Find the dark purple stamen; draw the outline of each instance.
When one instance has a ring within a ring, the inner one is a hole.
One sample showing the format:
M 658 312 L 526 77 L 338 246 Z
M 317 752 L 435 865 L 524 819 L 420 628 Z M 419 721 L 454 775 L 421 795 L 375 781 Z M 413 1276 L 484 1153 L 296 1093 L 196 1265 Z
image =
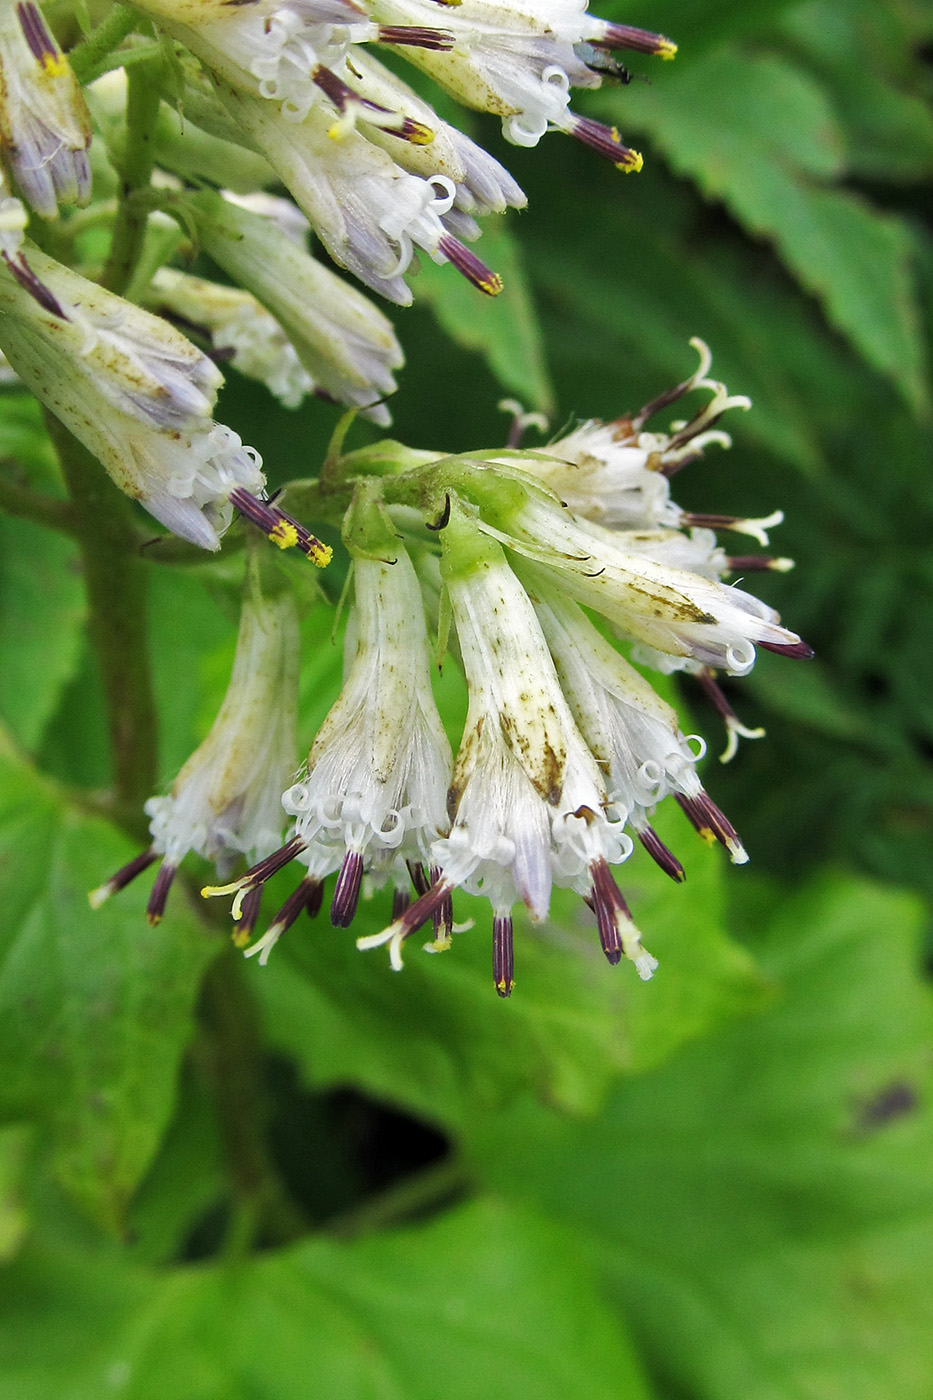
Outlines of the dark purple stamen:
M 451 886 L 446 883 L 443 877 L 439 877 L 428 889 L 413 902 L 403 914 L 398 922 L 402 925 L 404 938 L 408 937 L 419 929 L 429 918 L 433 918 L 438 910 L 450 899 Z
M 641 168 L 642 157 L 637 153 L 623 144 L 617 129 L 591 119 L 574 115 L 572 122 L 568 129 L 572 136 L 604 158 L 608 159 L 619 169 L 625 171 L 633 171 Z
M 2 256 L 16 281 L 41 307 L 62 320 L 69 321 L 68 317 L 53 294 L 39 279 L 32 270 L 22 253 L 17 253 L 15 258 L 3 251 Z
M 238 511 L 272 540 L 283 548 L 293 546 L 319 565 L 330 561 L 331 550 L 315 537 L 299 522 L 278 507 L 256 497 L 241 487 L 237 487 L 230 494 L 229 499 Z
M 263 885 L 257 885 L 249 890 L 241 902 L 241 915 L 234 925 L 233 936 L 234 943 L 241 946 L 249 941 L 258 921 L 263 894 Z
M 605 860 L 601 858 L 589 865 L 592 881 L 590 905 L 595 912 L 601 945 L 607 960 L 613 965 L 620 963 L 623 953 L 623 945 L 619 925 L 620 917 L 631 923 L 631 914 Z
M 109 895 L 117 893 L 125 888 L 140 874 L 160 858 L 158 853 L 152 848 L 148 848 L 140 853 L 115 873 L 106 883 L 105 887 Z
M 443 234 L 438 243 L 438 250 L 475 286 L 489 296 L 497 296 L 502 290 L 503 284 L 500 276 L 492 271 L 466 246 L 450 234 Z
M 410 892 L 406 889 L 394 886 L 392 896 L 392 906 L 391 923 L 397 922 L 409 907 L 411 902 Z
M 324 890 L 324 886 L 322 880 L 309 879 L 310 888 L 305 905 L 305 911 L 310 920 L 316 919 L 322 907 Z
M 332 900 L 330 914 L 332 924 L 336 927 L 349 927 L 355 915 L 360 895 L 363 871 L 363 858 L 361 853 L 347 850 L 338 876 Z
M 735 713 L 728 699 L 718 683 L 712 670 L 708 667 L 703 667 L 695 676 L 706 697 L 725 721 L 736 718 Z
M 381 26 L 379 28 L 379 41 L 391 45 L 416 47 L 439 51 L 447 51 L 453 49 L 455 42 L 454 35 L 447 31 L 425 27 L 411 26 Z
M 495 987 L 499 996 L 504 999 L 510 996 L 514 984 L 513 927 L 512 916 L 495 914 L 493 922 L 493 967 Z
M 672 462 L 663 463 L 660 469 L 662 475 L 670 479 L 684 469 L 702 459 L 702 452 L 695 451 L 680 456 Z
M 655 56 L 662 54 L 670 56 L 677 48 L 672 42 L 662 35 L 636 27 L 612 23 L 607 23 L 604 32 L 597 38 L 590 40 L 594 45 L 614 49 L 619 48 Z
M 301 837 L 293 837 L 282 847 L 249 869 L 242 878 L 240 885 L 252 887 L 263 884 L 283 868 L 303 850 L 306 843 Z
M 418 862 L 408 861 L 407 865 L 411 879 L 417 895 L 420 896 L 426 894 L 431 887 L 432 881 L 428 876 L 423 865 Z
M 813 659 L 815 655 L 814 649 L 801 640 L 793 643 L 780 643 L 761 640 L 755 643 L 763 648 L 776 654 L 786 656 L 795 659 Z
M 286 931 L 295 921 L 315 895 L 319 882 L 310 877 L 305 877 L 299 885 L 285 901 L 274 917 L 271 926 L 277 928 L 282 932 Z
M 170 864 L 167 860 L 163 860 L 154 882 L 147 905 L 146 911 L 149 924 L 153 926 L 157 925 L 163 917 L 168 896 L 177 871 L 177 866 Z
M 680 883 L 685 880 L 684 868 L 678 859 L 661 840 L 650 825 L 636 831 L 639 841 L 659 867 L 676 882 Z
M 732 572 L 743 573 L 770 571 L 774 566 L 776 561 L 775 556 L 759 555 L 731 555 L 726 558 L 727 567 Z
M 32 3 L 18 3 L 17 14 L 24 37 L 30 50 L 37 61 L 44 64 L 50 59 L 56 59 L 60 56 L 56 44 L 52 38 L 36 5 Z
M 674 793 L 676 801 L 697 831 L 706 838 L 713 837 L 730 851 L 735 847 L 741 848 L 742 844 L 737 832 L 726 816 L 710 798 L 704 790 L 696 797 L 688 797 L 680 793 Z
M 377 124 L 389 134 L 420 144 L 427 144 L 431 139 L 434 133 L 423 124 L 363 97 L 325 66 L 318 66 L 313 72 L 313 81 L 329 99 L 341 115 L 352 105 L 357 106 L 364 121 L 367 111 L 379 118 L 393 118 L 393 124 L 387 125 L 381 119 Z

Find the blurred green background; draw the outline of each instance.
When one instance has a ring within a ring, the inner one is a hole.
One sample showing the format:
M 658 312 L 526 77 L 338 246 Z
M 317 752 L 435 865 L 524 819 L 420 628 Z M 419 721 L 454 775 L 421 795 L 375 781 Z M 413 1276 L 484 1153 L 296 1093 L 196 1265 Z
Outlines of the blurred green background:
M 665 32 L 681 45 L 675 64 L 632 58 L 632 83 L 578 100 L 645 153 L 645 171 L 625 178 L 558 134 L 532 152 L 504 147 L 495 122 L 469 118 L 471 133 L 503 159 L 529 194 L 529 211 L 486 229 L 480 251 L 506 278 L 504 295 L 488 304 L 448 269 L 423 268 L 413 309 L 395 316 L 408 364 L 391 410 L 402 441 L 460 451 L 503 441 L 505 394 L 552 417 L 617 417 L 693 371 L 692 335 L 712 346 L 715 375 L 755 404 L 728 424 L 735 442 L 678 476 L 673 494 L 685 508 L 753 515 L 787 512 L 771 543 L 798 568 L 750 581 L 817 650 L 810 665 L 762 655 L 751 677 L 726 688 L 743 721 L 768 729 L 726 768 L 707 758 L 703 781 L 745 838 L 751 866 L 731 869 L 668 813 L 658 824 L 688 866 L 683 889 L 634 859 L 623 887 L 661 969 L 650 985 L 605 964 L 573 901 L 557 902 L 550 927 L 517 933 L 517 989 L 507 1004 L 492 993 L 485 912 L 443 960 L 410 952 L 400 978 L 341 931 L 297 925 L 264 970 L 221 952 L 225 930 L 179 890 L 163 926 L 148 929 L 138 888 L 91 915 L 84 895 L 136 848 L 77 798 L 108 783 L 105 722 L 72 546 L 38 526 L 0 518 L 0 760 L 0 1057 L 1 1400 L 172 1397 L 181 1400 L 523 1396 L 631 1400 L 928 1400 L 933 1393 L 928 1297 L 933 1278 L 930 953 L 933 673 L 930 337 L 933 308 L 933 9 L 922 1 L 656 0 L 605 15 Z M 166 784 L 208 728 L 228 678 L 236 628 L 236 595 L 224 566 L 152 566 L 150 627 Z M 233 375 L 218 414 L 261 449 L 274 483 L 315 473 L 339 414 L 322 405 L 291 415 Z M 308 603 L 302 737 L 309 740 L 340 684 L 331 611 Z M 57 474 L 33 405 L 13 394 L 3 400 L 0 455 L 54 493 Z M 717 718 L 685 687 L 680 701 L 717 753 Z M 445 674 L 441 694 L 451 717 L 464 705 L 455 676 Z M 377 899 L 364 916 L 376 929 L 387 913 Z

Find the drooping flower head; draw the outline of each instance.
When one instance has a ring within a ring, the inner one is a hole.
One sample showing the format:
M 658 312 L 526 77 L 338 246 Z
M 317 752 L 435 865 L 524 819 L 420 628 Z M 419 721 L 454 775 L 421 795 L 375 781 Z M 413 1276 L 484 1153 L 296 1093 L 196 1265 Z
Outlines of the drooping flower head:
M 258 452 L 243 445 L 236 433 L 211 417 L 222 376 L 212 361 L 166 321 L 109 292 L 37 250 L 32 248 L 0 262 L 0 346 L 14 370 L 45 406 L 90 450 L 125 494 L 140 501 L 153 516 L 182 539 L 214 551 L 237 506 L 272 536 L 280 516 L 257 500 L 265 485 Z M 330 553 L 310 536 L 299 541 L 280 532 L 279 543 L 298 543 L 317 563 L 326 563 Z
M 347 629 L 345 677 L 342 690 L 313 742 L 304 774 L 281 796 L 282 805 L 294 822 L 286 850 L 309 869 L 304 885 L 309 895 L 329 873 L 340 870 L 330 912 L 334 925 L 347 926 L 355 913 L 365 866 L 399 872 L 407 885 L 408 871 L 429 861 L 433 841 L 448 825 L 446 801 L 451 769 L 450 748 L 439 717 L 430 684 L 430 656 L 421 594 L 411 561 L 380 509 L 363 501 L 351 514 L 348 536 L 354 563 L 354 601 Z M 291 902 L 263 939 L 250 950 L 265 960 L 274 943 L 302 907 Z M 235 891 L 241 900 L 268 877 L 263 868 L 224 888 Z
M 223 877 L 241 854 L 255 861 L 279 848 L 284 821 L 280 793 L 295 769 L 299 656 L 297 617 L 293 595 L 287 587 L 263 581 L 255 555 L 250 562 L 231 678 L 221 708 L 206 738 L 181 769 L 168 794 L 151 798 L 146 805 L 152 839 L 150 847 L 89 897 L 94 908 L 122 888 L 144 868 L 162 859 L 147 908 L 151 923 L 160 920 L 172 882 L 184 856 L 191 851 L 214 863 Z
M 510 995 L 513 978 L 513 909 L 523 904 L 534 923 L 546 918 L 553 886 L 575 889 L 594 912 L 601 945 L 611 963 L 629 959 L 643 979 L 656 970 L 612 872 L 640 845 L 677 882 L 684 868 L 653 828 L 654 809 L 670 795 L 702 837 L 723 845 L 736 865 L 749 858 L 736 830 L 706 792 L 698 772 L 706 742 L 682 731 L 676 714 L 606 634 L 611 632 L 642 663 L 695 676 L 727 725 L 729 758 L 739 734 L 757 735 L 740 724 L 716 679 L 719 672 L 741 676 L 754 664 L 756 645 L 797 658 L 812 653 L 768 605 L 723 580 L 738 569 L 781 566 L 785 561 L 725 554 L 709 524 L 713 521 L 766 538 L 767 522 L 687 515 L 670 499 L 666 470 L 723 435 L 713 425 L 722 411 L 740 402 L 711 380 L 705 346 L 698 373 L 608 433 L 593 423 L 536 453 L 490 451 L 449 458 L 387 442 L 330 458 L 327 471 L 356 482 L 348 532 L 357 578 L 344 690 L 313 745 L 306 775 L 282 799 L 296 822 L 285 845 L 230 886 L 237 916 L 273 872 L 297 857 L 310 872 L 250 952 L 264 957 L 301 909 L 321 903 L 323 878 L 339 869 L 332 910 L 334 923 L 350 922 L 364 873 L 396 883 L 391 923 L 358 939 L 359 948 L 387 947 L 393 968 L 401 968 L 404 943 L 433 917 L 432 952 L 451 946 L 452 898 L 459 890 L 489 900 L 492 915 L 494 981 L 501 996 Z M 469 710 L 453 767 L 430 701 L 431 724 L 421 729 L 420 676 L 427 673 L 425 602 L 465 673 Z M 692 389 L 712 391 L 710 401 L 690 420 L 647 438 L 640 422 Z M 433 800 L 418 804 L 409 774 L 431 770 Z M 549 488 L 577 483 L 576 512 Z M 599 493 L 618 489 L 629 498 L 617 509 Z M 576 474 L 596 438 L 585 488 Z M 432 737 L 433 766 L 413 756 L 425 752 L 424 732 Z M 414 570 L 400 541 L 409 535 L 419 566 Z M 380 522 L 381 535 L 358 528 L 363 520 Z M 602 614 L 602 631 L 583 609 Z M 416 898 L 403 886 L 408 870 Z M 399 685 L 398 658 L 407 659 Z
M 338 401 L 369 410 L 369 416 L 384 425 L 389 422 L 389 413 L 379 401 L 397 388 L 393 371 L 401 366 L 404 357 L 389 320 L 365 295 L 323 266 L 271 219 L 206 191 L 183 199 L 182 208 L 197 230 L 200 245 L 237 284 L 252 293 L 281 326 L 315 390 Z
M 437 873 L 433 888 L 386 933 L 359 940 L 362 948 L 389 942 L 394 964 L 399 965 L 401 944 L 427 916 L 432 902 L 457 887 L 488 897 L 495 917 L 495 961 L 497 972 L 511 963 L 512 907 L 520 900 L 536 922 L 547 917 L 552 884 L 574 888 L 591 897 L 597 905 L 606 953 L 616 962 L 623 952 L 634 960 L 642 976 L 650 976 L 654 965 L 620 904 L 606 898 L 608 867 L 625 859 L 633 849 L 616 812 L 611 809 L 604 780 L 571 714 L 531 601 L 507 562 L 500 546 L 477 531 L 470 513 L 454 505 L 443 532 L 442 574 L 447 588 L 468 687 L 469 709 L 450 789 L 451 831 L 432 845 L 431 862 Z M 511 974 L 495 976 L 503 996 L 511 990 Z

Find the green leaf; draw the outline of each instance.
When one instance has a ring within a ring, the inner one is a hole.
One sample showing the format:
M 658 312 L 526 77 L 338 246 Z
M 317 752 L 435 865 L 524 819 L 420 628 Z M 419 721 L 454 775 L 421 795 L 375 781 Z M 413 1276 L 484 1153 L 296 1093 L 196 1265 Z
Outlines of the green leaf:
M 310 1395 L 345 1400 L 434 1400 L 441 1390 L 448 1400 L 482 1400 L 509 1394 L 533 1400 L 648 1400 L 648 1392 L 624 1333 L 599 1296 L 590 1271 L 561 1231 L 527 1213 L 482 1200 L 422 1226 L 345 1244 L 324 1238 L 238 1266 L 179 1270 L 159 1276 L 121 1269 L 117 1262 L 101 1258 L 92 1270 L 60 1252 L 37 1250 L 8 1272 L 0 1288 L 0 1400 L 88 1400 L 109 1393 L 127 1400 L 306 1400 Z
M 69 540 L 30 522 L 0 519 L 0 652 L 4 656 L 0 674 L 0 713 L 25 749 L 36 749 L 66 685 L 76 671 L 81 651 L 85 606 L 77 550 Z
M 485 297 L 449 266 L 438 266 L 425 257 L 414 288 L 419 299 L 429 303 L 440 325 L 458 345 L 481 352 L 503 387 L 519 396 L 527 407 L 549 412 L 555 399 L 548 375 L 545 347 L 519 247 L 500 221 L 485 225 L 480 251 L 483 259 L 503 280 L 503 290 L 493 298 Z
M 817 72 L 832 96 L 834 107 L 846 127 L 848 168 L 866 178 L 887 181 L 928 179 L 933 171 L 933 113 L 923 95 L 924 74 L 919 58 L 921 36 L 911 34 L 906 14 L 893 5 L 879 5 L 873 0 L 849 0 L 842 6 L 831 0 L 816 0 L 782 15 L 778 31 L 808 67 Z
M 842 172 L 844 138 L 820 86 L 783 60 L 725 52 L 680 67 L 675 80 L 606 98 L 604 105 L 629 129 L 645 130 L 661 146 L 675 171 L 693 176 L 706 195 L 723 199 L 735 216 L 755 235 L 773 238 L 785 263 L 804 288 L 819 298 L 830 321 L 846 335 L 871 366 L 890 376 L 915 410 L 927 405 L 926 362 L 912 268 L 914 246 L 908 227 L 900 218 L 882 213 L 858 196 L 828 183 Z
M 660 820 L 662 834 L 676 820 L 688 881 L 683 889 L 672 884 L 640 851 L 620 876 L 648 946 L 663 962 L 652 984 L 640 984 L 630 964 L 609 968 L 600 950 L 593 919 L 576 895 L 556 894 L 550 923 L 532 929 L 522 921 L 516 927 L 516 987 L 509 1001 L 496 998 L 492 979 L 489 905 L 458 897 L 454 917 L 474 916 L 476 928 L 455 937 L 451 951 L 427 958 L 420 948 L 430 933 L 411 939 L 401 975 L 392 973 L 382 950 L 361 955 L 347 934 L 301 922 L 290 931 L 263 969 L 253 964 L 248 975 L 262 1004 L 270 1043 L 296 1060 L 308 1085 L 319 1087 L 353 1084 L 454 1130 L 467 1125 L 476 1107 L 502 1105 L 529 1093 L 574 1112 L 594 1110 L 615 1074 L 661 1060 L 683 1041 L 761 1002 L 764 987 L 747 956 L 721 933 L 720 865 L 677 814 Z M 390 916 L 384 894 L 354 922 L 354 936 L 378 929 Z
M 928 1395 L 929 1330 L 925 1304 L 933 1281 L 933 1183 L 928 1172 L 933 1136 L 929 1047 L 933 1021 L 929 991 L 917 978 L 919 908 L 914 900 L 862 882 L 826 878 L 781 903 L 767 886 L 747 907 L 749 932 L 762 965 L 783 986 L 783 998 L 760 1016 L 726 1026 L 655 1071 L 619 1085 L 601 1119 L 573 1125 L 539 1109 L 474 1123 L 472 1154 L 487 1181 L 534 1201 L 590 1237 L 592 1253 L 657 1372 L 680 1394 L 712 1400 L 787 1400 L 788 1396 L 838 1400 L 875 1400 L 884 1394 L 919 1400 Z
M 0 1057 L 5 1067 L 0 1102 L 3 1117 L 40 1118 L 52 1128 L 56 1174 L 82 1208 L 111 1227 L 119 1224 L 128 1196 L 151 1160 L 171 1111 L 180 1056 L 190 1033 L 192 1009 L 202 971 L 216 945 L 183 909 L 180 893 L 169 916 L 156 930 L 148 927 L 144 913 L 146 879 L 93 913 L 85 896 L 136 852 L 105 823 L 83 817 L 63 805 L 51 786 L 14 760 L 0 755 L 0 901 L 4 910 L 0 951 Z

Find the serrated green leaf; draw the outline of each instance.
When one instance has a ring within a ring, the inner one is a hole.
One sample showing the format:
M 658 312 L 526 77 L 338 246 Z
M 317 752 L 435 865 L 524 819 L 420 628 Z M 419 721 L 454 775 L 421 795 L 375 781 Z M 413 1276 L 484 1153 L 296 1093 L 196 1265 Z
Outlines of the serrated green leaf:
M 490 1396 L 515 1395 L 527 1400 L 647 1400 L 649 1393 L 623 1331 L 599 1297 L 590 1272 L 563 1233 L 529 1213 L 482 1200 L 422 1226 L 345 1244 L 323 1238 L 237 1266 L 178 1270 L 159 1276 L 123 1269 L 113 1260 L 101 1259 L 86 1283 L 83 1264 L 61 1254 L 38 1251 L 8 1272 L 0 1287 L 0 1400 L 95 1400 L 104 1393 L 132 1400 L 280 1400 L 434 1400 L 440 1389 L 449 1400 L 487 1400 Z
M 859 881 L 826 878 L 779 904 L 769 886 L 748 910 L 750 936 L 763 966 L 783 986 L 782 998 L 761 1015 L 720 1029 L 656 1071 L 620 1084 L 601 1119 L 573 1126 L 539 1109 L 474 1125 L 473 1155 L 486 1179 L 507 1192 L 523 1194 L 588 1234 L 610 1287 L 635 1327 L 652 1367 L 680 1393 L 708 1400 L 787 1400 L 788 1396 L 838 1400 L 873 1400 L 884 1394 L 919 1400 L 928 1394 L 929 1335 L 924 1303 L 933 1282 L 933 1189 L 928 1166 L 933 1139 L 928 1048 L 933 1021 L 929 991 L 917 978 L 919 907 L 914 900 Z
M 870 365 L 889 376 L 916 410 L 927 404 L 926 362 L 912 270 L 913 244 L 907 225 L 897 217 L 880 212 L 861 197 L 826 182 L 841 169 L 842 136 L 823 93 L 816 83 L 782 60 L 724 52 L 681 67 L 674 81 L 609 98 L 603 103 L 627 128 L 645 131 L 661 146 L 675 170 L 694 177 L 706 195 L 723 199 L 738 219 L 755 235 L 773 238 L 785 263 L 806 290 L 819 297 L 831 322 L 848 337 Z
M 848 0 L 844 6 L 829 0 L 817 0 L 781 15 L 778 31 L 808 67 L 815 69 L 831 94 L 834 107 L 846 127 L 848 168 L 869 179 L 890 181 L 928 179 L 933 170 L 933 113 L 923 97 L 924 76 L 905 14 L 897 6 L 878 4 L 871 0 Z
M 546 351 L 519 246 L 500 221 L 498 225 L 488 224 L 484 229 L 480 253 L 491 269 L 501 276 L 504 289 L 494 298 L 485 297 L 449 266 L 439 267 L 426 258 L 413 286 L 417 297 L 429 303 L 442 328 L 461 346 L 481 352 L 502 386 L 520 397 L 525 407 L 549 412 L 555 400 L 547 368 Z
M 402 974 L 392 974 L 382 951 L 360 954 L 347 934 L 303 921 L 294 927 L 263 969 L 253 964 L 248 975 L 262 1005 L 270 1043 L 295 1059 L 312 1087 L 351 1085 L 406 1107 L 454 1131 L 466 1124 L 477 1106 L 503 1105 L 528 1093 L 577 1113 L 595 1110 L 615 1074 L 661 1060 L 683 1041 L 760 1003 L 767 990 L 748 958 L 721 933 L 720 865 L 681 819 L 678 848 L 689 874 L 686 887 L 676 887 L 642 854 L 619 873 L 648 946 L 662 959 L 662 969 L 651 984 L 640 984 L 630 964 L 610 969 L 600 950 L 593 919 L 577 896 L 555 895 L 551 922 L 534 929 L 520 922 L 516 930 L 516 987 L 508 1002 L 496 998 L 492 979 L 489 905 L 458 898 L 455 918 L 475 917 L 477 927 L 455 937 L 450 952 L 426 958 L 420 946 L 429 936 L 412 939 Z M 389 907 L 383 894 L 376 908 L 361 909 L 352 934 L 367 933 L 389 919 Z M 659 829 L 668 832 L 672 819 L 662 816 Z
M 37 1118 L 52 1127 L 56 1174 L 82 1208 L 112 1228 L 120 1221 L 128 1196 L 151 1160 L 170 1113 L 180 1055 L 190 1034 L 192 1009 L 202 971 L 216 944 L 180 906 L 156 929 L 149 929 L 144 916 L 145 889 L 132 888 L 94 913 L 86 895 L 135 853 L 106 823 L 84 817 L 66 807 L 51 786 L 11 758 L 0 756 L 0 899 L 4 909 L 0 955 L 0 1054 L 6 1070 L 0 1094 L 0 1110 L 5 1118 Z

